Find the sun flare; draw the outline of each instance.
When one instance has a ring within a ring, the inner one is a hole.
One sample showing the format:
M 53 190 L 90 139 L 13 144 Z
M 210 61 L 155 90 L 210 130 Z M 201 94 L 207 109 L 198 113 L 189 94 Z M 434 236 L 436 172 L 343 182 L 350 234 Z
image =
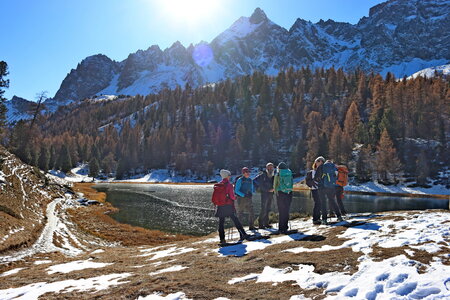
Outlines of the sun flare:
M 165 17 L 173 22 L 187 24 L 192 25 L 196 25 L 204 21 L 211 20 L 217 16 L 217 12 L 219 7 L 219 0 L 159 0 L 159 5 L 162 13 Z

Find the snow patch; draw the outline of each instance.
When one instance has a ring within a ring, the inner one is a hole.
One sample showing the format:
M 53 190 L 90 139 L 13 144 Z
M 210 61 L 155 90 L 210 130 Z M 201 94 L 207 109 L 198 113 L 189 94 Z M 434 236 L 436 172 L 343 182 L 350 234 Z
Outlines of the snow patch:
M 48 274 L 61 273 L 69 273 L 75 271 L 77 271 L 90 268 L 102 268 L 112 264 L 110 263 L 97 263 L 90 260 L 86 260 L 88 261 L 75 261 L 63 264 L 55 265 L 48 268 Z
M 49 283 L 43 282 L 34 283 L 17 288 L 13 288 L 2 290 L 0 290 L 0 299 L 8 300 L 11 299 L 18 299 L 37 300 L 42 295 L 48 293 L 69 293 L 74 291 L 83 292 L 87 292 L 89 291 L 94 292 L 106 289 L 112 286 L 127 283 L 127 281 L 121 281 L 133 274 L 127 273 L 122 273 L 120 274 L 110 274 L 86 279 L 72 280 L 67 280 Z

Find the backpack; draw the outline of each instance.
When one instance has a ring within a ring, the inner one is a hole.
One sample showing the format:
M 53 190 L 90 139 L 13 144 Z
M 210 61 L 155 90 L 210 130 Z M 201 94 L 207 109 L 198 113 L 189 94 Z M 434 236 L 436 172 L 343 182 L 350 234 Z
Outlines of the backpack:
M 286 193 L 291 193 L 293 189 L 293 178 L 291 170 L 287 169 L 281 169 L 279 175 L 279 188 L 278 186 L 279 191 Z
M 305 178 L 305 182 L 307 186 L 311 188 L 316 187 L 317 187 L 317 183 L 314 181 L 313 174 L 313 170 L 309 170 L 311 171 L 308 171 Z
M 228 193 L 227 192 L 227 187 L 228 183 L 219 182 L 219 183 L 214 184 L 214 189 L 211 201 L 212 201 L 213 204 L 217 206 L 221 206 L 232 203 L 232 201 L 229 197 Z
M 334 188 L 337 180 L 335 170 L 336 172 L 336 166 L 332 163 L 325 163 L 323 166 L 322 173 L 323 171 L 322 178 L 323 186 L 326 188 Z
M 347 185 L 348 183 L 348 174 L 349 172 L 346 166 L 342 165 L 338 165 L 340 166 L 337 166 L 338 174 L 336 182 L 336 184 L 343 187 Z

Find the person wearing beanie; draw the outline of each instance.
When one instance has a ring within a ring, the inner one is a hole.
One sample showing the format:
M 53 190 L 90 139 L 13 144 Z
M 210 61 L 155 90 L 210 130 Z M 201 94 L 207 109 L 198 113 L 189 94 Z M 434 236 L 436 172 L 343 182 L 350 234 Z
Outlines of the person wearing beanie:
M 224 225 L 226 217 L 230 217 L 238 231 L 240 235 L 240 240 L 242 241 L 248 237 L 240 221 L 236 215 L 235 210 L 234 203 L 236 199 L 233 188 L 233 186 L 230 181 L 231 172 L 227 170 L 223 169 L 219 171 L 222 178 L 222 181 L 214 185 L 214 190 L 212 200 L 216 208 L 215 216 L 219 218 L 219 227 L 218 229 L 220 241 L 221 244 L 226 244 L 225 236 L 225 232 Z
M 273 187 L 277 198 L 277 204 L 279 212 L 279 223 L 278 227 L 280 233 L 286 234 L 288 231 L 288 226 L 290 206 L 292 201 L 293 179 L 292 171 L 288 167 L 284 162 L 280 162 L 277 168 L 277 173 L 274 178 L 274 183 Z
M 261 208 L 258 220 L 259 220 L 259 228 L 262 229 L 267 228 L 271 228 L 269 221 L 269 215 L 272 204 L 274 191 L 273 187 L 274 179 L 274 164 L 270 162 L 266 164 L 266 170 L 260 174 L 256 177 L 254 181 L 255 185 L 259 188 L 261 195 Z
M 245 166 L 242 170 L 242 175 L 236 182 L 235 188 L 235 192 L 237 196 L 237 208 L 238 218 L 242 220 L 244 215 L 244 214 L 248 214 L 248 225 L 250 230 L 255 230 L 254 223 L 254 216 L 252 200 L 252 196 L 255 192 L 254 184 L 252 179 L 250 177 L 250 170 Z

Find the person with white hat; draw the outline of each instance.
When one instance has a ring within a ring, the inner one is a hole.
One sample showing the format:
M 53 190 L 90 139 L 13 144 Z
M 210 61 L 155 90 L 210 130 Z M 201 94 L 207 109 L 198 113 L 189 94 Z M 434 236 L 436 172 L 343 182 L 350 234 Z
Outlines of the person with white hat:
M 222 178 L 222 181 L 214 185 L 214 191 L 212 197 L 212 201 L 216 207 L 216 211 L 215 216 L 219 218 L 219 236 L 221 244 L 226 244 L 225 235 L 224 225 L 226 217 L 230 217 L 234 223 L 240 235 L 240 242 L 248 237 L 241 223 L 236 215 L 234 204 L 236 198 L 234 193 L 233 186 L 230 181 L 231 172 L 227 170 L 223 169 L 219 171 Z

